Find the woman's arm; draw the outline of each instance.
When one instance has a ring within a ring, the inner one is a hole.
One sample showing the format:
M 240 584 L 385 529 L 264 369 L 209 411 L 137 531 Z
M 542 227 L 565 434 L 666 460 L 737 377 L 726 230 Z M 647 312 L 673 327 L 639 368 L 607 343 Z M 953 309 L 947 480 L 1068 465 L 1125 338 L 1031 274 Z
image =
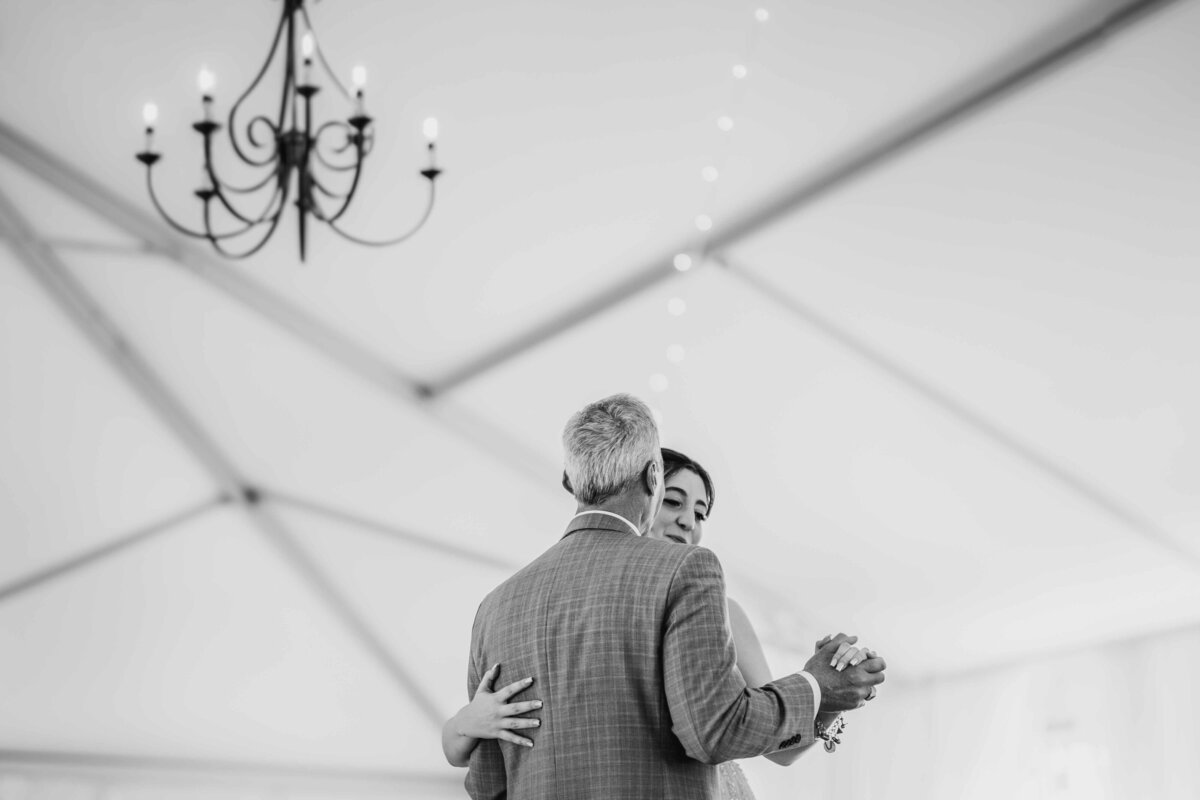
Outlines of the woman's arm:
M 500 665 L 497 664 L 485 673 L 472 700 L 444 724 L 442 732 L 443 753 L 450 764 L 457 767 L 469 766 L 471 754 L 481 739 L 502 739 L 531 748 L 532 740 L 515 735 L 512 730 L 539 726 L 541 721 L 532 718 L 515 716 L 541 708 L 541 700 L 513 703 L 506 702 L 513 696 L 527 689 L 533 682 L 532 677 L 515 682 L 495 692 L 491 691 L 492 683 Z
M 748 686 L 761 686 L 771 682 L 773 678 L 760 642 L 744 610 L 733 599 L 728 599 L 729 616 L 737 657 L 737 664 Z M 788 766 L 799 758 L 811 745 L 765 754 L 766 758 L 783 766 Z M 826 712 L 817 716 L 825 724 L 829 724 L 839 714 Z
M 459 716 L 470 707 L 466 706 L 444 724 L 442 732 L 442 745 L 444 754 L 448 762 L 454 767 L 465 767 L 469 765 L 470 756 L 480 739 L 460 734 Z

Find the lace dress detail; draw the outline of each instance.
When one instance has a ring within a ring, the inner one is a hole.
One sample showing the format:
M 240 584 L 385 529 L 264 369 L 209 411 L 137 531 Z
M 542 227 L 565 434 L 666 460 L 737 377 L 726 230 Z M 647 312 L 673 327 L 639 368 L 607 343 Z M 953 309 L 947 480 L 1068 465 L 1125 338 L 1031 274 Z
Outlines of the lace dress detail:
M 740 766 L 734 761 L 721 762 L 717 767 L 720 791 L 720 800 L 754 800 L 754 795 Z

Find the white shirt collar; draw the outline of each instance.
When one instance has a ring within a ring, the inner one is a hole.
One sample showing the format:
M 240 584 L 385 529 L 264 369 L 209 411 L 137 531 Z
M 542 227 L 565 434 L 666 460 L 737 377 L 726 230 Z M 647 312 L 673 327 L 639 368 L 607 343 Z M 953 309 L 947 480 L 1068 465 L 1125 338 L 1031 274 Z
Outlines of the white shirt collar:
M 630 527 L 635 536 L 642 536 L 641 532 L 631 521 L 620 515 L 615 513 L 602 510 L 596 510 L 594 509 L 581 512 L 573 517 L 571 521 L 583 516 L 590 514 L 598 514 L 613 517 L 623 522 Z

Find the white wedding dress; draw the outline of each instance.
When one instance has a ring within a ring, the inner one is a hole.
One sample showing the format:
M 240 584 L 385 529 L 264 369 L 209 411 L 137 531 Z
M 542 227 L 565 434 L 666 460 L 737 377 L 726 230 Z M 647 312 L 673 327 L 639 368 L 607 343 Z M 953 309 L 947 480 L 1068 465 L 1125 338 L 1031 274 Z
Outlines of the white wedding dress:
M 720 791 L 719 796 L 721 800 L 754 800 L 754 796 L 745 775 L 736 761 L 721 762 L 717 767 Z

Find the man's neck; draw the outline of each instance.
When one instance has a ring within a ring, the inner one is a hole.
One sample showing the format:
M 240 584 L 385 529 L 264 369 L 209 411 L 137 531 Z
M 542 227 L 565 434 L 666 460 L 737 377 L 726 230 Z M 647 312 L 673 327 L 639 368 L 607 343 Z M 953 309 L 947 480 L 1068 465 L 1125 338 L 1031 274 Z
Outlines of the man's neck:
M 578 504 L 577 513 L 582 513 L 590 511 L 601 511 L 617 515 L 627 520 L 637 528 L 640 534 L 644 535 L 649 525 L 648 503 L 642 497 L 632 496 L 629 492 L 624 492 L 597 505 Z

